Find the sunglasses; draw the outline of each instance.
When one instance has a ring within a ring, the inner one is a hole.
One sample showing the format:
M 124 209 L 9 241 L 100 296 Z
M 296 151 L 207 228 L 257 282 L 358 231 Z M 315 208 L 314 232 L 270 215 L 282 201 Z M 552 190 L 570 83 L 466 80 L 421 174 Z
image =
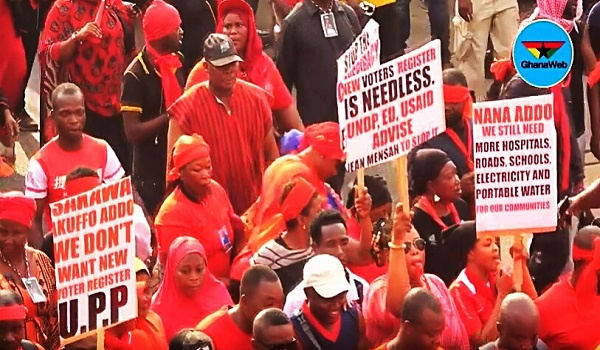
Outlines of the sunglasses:
M 296 350 L 298 349 L 297 344 L 297 339 L 293 339 L 287 343 L 273 344 L 274 345 L 260 344 L 263 345 L 265 349 L 274 350 Z
M 415 238 L 412 242 L 408 241 L 404 242 L 403 245 L 405 253 L 408 254 L 410 251 L 412 246 L 414 246 L 417 250 L 422 251 L 424 251 L 426 247 L 426 242 L 424 239 L 420 238 Z

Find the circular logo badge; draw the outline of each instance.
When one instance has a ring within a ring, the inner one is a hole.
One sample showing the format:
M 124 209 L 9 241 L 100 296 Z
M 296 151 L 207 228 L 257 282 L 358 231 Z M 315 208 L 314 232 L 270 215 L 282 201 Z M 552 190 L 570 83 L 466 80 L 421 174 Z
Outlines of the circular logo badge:
M 549 20 L 535 20 L 524 27 L 520 30 L 514 43 L 513 50 L 513 62 L 516 69 L 525 82 L 535 87 L 542 88 L 547 88 L 555 85 L 565 79 L 569 72 L 573 63 L 574 55 L 573 44 L 567 32 L 558 24 Z

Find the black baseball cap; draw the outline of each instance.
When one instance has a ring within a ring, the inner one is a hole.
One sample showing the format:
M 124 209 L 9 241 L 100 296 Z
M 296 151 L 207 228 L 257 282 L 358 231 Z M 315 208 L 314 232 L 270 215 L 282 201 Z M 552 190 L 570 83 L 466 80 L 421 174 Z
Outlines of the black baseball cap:
M 241 62 L 243 61 L 238 55 L 232 40 L 226 35 L 222 34 L 212 33 L 207 38 L 204 43 L 204 57 L 206 61 L 215 66 L 219 67 L 227 65 L 234 62 Z

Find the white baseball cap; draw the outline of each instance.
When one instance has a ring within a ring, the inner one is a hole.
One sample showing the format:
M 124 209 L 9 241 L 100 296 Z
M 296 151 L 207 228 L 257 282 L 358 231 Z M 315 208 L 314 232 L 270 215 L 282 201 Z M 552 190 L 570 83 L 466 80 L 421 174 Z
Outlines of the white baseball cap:
M 346 276 L 345 270 L 340 260 L 333 256 L 326 254 L 313 256 L 305 265 L 303 271 L 303 280 L 306 288 L 311 287 L 323 298 L 332 298 L 340 294 L 349 290 L 350 286 Z

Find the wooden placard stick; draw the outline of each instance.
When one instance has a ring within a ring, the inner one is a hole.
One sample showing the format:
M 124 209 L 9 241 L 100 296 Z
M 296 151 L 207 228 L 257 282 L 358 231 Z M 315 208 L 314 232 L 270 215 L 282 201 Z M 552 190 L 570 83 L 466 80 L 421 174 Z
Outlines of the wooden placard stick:
M 403 204 L 403 208 L 406 213 L 410 213 L 410 203 L 408 191 L 408 185 L 407 162 L 407 156 L 405 155 L 400 157 L 396 161 L 396 169 L 397 189 L 399 196 L 399 201 Z

